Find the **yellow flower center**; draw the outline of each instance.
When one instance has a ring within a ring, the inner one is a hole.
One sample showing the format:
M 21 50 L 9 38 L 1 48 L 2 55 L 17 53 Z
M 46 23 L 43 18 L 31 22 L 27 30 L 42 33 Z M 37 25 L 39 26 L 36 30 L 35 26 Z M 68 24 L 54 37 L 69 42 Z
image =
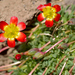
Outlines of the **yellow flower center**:
M 48 6 L 45 6 L 47 7 L 43 8 L 43 13 L 44 17 L 51 20 L 55 18 L 57 14 L 56 13 L 56 9 L 52 7 Z
M 11 24 L 4 27 L 5 34 L 4 32 L 4 35 L 5 37 L 11 40 L 13 40 L 13 39 L 18 37 L 19 33 L 19 27 L 14 24 Z

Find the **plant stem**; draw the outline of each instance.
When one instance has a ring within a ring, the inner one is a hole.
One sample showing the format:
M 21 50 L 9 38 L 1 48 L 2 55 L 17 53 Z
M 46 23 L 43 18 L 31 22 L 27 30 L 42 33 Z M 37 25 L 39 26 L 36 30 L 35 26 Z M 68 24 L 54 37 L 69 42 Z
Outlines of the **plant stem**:
M 73 41 L 67 44 L 70 45 L 74 43 L 75 43 L 75 41 Z
M 14 68 L 8 68 L 0 70 L 1 71 L 13 70 L 17 69 L 17 67 L 12 67 Z
M 67 61 L 68 61 L 68 57 L 66 60 L 66 61 L 63 66 L 59 74 L 60 75 L 61 75 L 63 70 L 65 66 Z
M 15 71 L 11 71 L 11 72 L 4 74 L 6 75 L 10 75 Z
M 32 75 L 32 74 L 39 65 L 41 63 L 38 63 L 28 75 Z
M 63 61 L 66 56 L 64 56 L 59 62 L 56 66 L 55 69 L 57 69 L 57 68 L 62 61 Z
M 48 68 L 46 67 L 42 75 L 44 75 Z
M 40 51 L 44 48 L 49 44 L 52 43 L 50 41 L 48 42 L 43 46 L 40 48 L 39 47 L 39 51 Z
M 32 31 L 29 35 L 28 38 L 30 38 L 35 30 L 39 27 L 39 23 Z M 46 21 L 45 20 L 40 23 L 42 24 Z
M 71 30 L 67 30 L 66 32 L 65 30 L 65 34 L 69 33 L 70 31 Z M 61 37 L 63 34 L 64 33 L 61 33 Z
M 21 63 L 18 67 L 20 68 L 23 64 L 27 62 L 27 60 L 31 59 L 30 58 L 29 56 L 26 60 Z
M 69 23 L 69 21 L 65 22 L 67 23 L 61 24 L 58 28 L 58 29 L 62 26 L 63 26 Z
M 48 42 L 43 46 L 41 48 L 37 48 L 39 49 L 35 51 L 40 51 L 44 48 L 49 44 L 52 43 L 50 41 Z M 27 55 L 24 53 L 28 52 L 27 51 L 25 52 L 19 53 L 22 55 Z
M 75 65 L 73 65 L 69 71 L 69 73 L 71 73 Z
M 40 33 L 37 37 L 37 38 L 41 35 L 45 35 L 53 37 L 51 34 L 45 33 Z
M 69 73 L 71 73 L 75 65 L 75 56 L 73 62 L 74 64 L 69 71 Z
M 15 62 L 15 63 L 3 66 L 0 66 L 0 70 L 2 68 L 8 67 L 12 67 L 10 66 L 16 65 L 22 63 L 19 61 L 17 62 Z
M 66 56 L 64 56 L 59 62 L 56 66 L 55 69 L 56 70 L 51 71 L 53 72 L 49 74 L 52 75 L 54 71 L 56 71 L 58 66 L 59 66 L 59 64 L 63 61 Z
M 75 56 L 74 59 L 73 63 L 75 63 Z
M 11 47 L 7 46 L 3 48 L 0 50 L 0 53 L 4 51 L 9 48 Z
M 9 68 L 0 70 L 1 71 L 11 70 L 15 69 L 14 70 L 21 67 L 27 60 L 29 60 L 30 57 L 29 57 L 19 65 L 18 66 L 18 67 Z M 5 65 L 7 66 L 5 67 L 11 67 L 9 66 Z M 5 68 L 4 66 L 3 68 Z M 10 65 L 11 65 L 11 64 L 10 63 Z
M 39 26 L 39 23 L 32 31 L 28 37 L 29 39 L 31 37 L 33 33 Z
M 67 49 L 71 44 L 75 43 L 75 41 L 71 41 L 73 42 L 65 43 L 64 43 L 59 46 L 58 45 L 58 49 Z
M 60 43 L 65 39 L 69 37 L 66 37 L 62 39 L 55 44 L 46 51 L 44 52 L 45 54 L 51 50 L 53 48 Z
M 8 46 L 5 47 L 0 50 L 0 53 L 6 50 L 7 49 L 12 48 Z M 17 46 L 21 44 L 21 42 L 18 42 L 19 43 L 15 46 Z

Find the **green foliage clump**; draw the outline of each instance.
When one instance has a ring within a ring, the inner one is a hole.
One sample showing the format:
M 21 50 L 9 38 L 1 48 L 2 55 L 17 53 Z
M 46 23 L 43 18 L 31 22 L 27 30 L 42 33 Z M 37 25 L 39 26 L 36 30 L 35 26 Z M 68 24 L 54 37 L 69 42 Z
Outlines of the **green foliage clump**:
M 64 59 L 59 65 L 56 70 L 57 71 L 54 71 L 52 75 L 59 75 L 60 72 L 65 62 L 66 62 L 66 64 L 62 73 L 62 75 L 69 75 L 69 71 L 74 64 L 73 61 L 75 57 L 75 43 L 71 44 L 67 49 L 60 50 L 62 49 L 58 49 L 58 46 L 64 43 L 68 43 L 74 41 L 75 41 L 75 24 L 73 25 L 69 25 L 68 21 L 71 19 L 75 19 L 75 14 L 73 13 L 75 13 L 74 9 L 75 11 L 75 7 L 73 4 L 71 8 L 71 12 L 70 15 L 67 11 L 67 10 L 69 7 L 69 6 L 66 8 L 65 9 L 62 5 L 61 10 L 59 13 L 61 16 L 61 18 L 59 22 L 55 22 L 53 27 L 49 28 L 46 27 L 44 23 L 42 24 L 35 19 L 34 27 L 38 24 L 40 25 L 33 34 L 26 44 L 24 43 L 21 45 L 19 47 L 20 52 L 23 52 L 28 50 L 29 49 L 36 48 L 40 48 L 44 45 L 49 41 L 50 41 L 52 42 L 41 51 L 44 52 L 48 49 L 53 45 L 64 37 L 68 37 L 67 36 L 69 37 L 62 42 L 47 53 L 40 59 L 33 59 L 32 56 L 27 56 L 23 55 L 21 60 L 26 60 L 26 58 L 30 57 L 21 67 L 15 70 L 14 71 L 12 74 L 13 75 L 28 75 L 37 64 L 40 63 L 38 67 L 35 70 L 32 75 L 42 75 L 46 67 L 47 69 L 45 73 L 45 75 L 50 75 L 48 74 L 52 73 L 53 70 L 55 70 L 56 63 L 57 65 L 61 59 L 65 56 L 67 56 Z M 72 71 L 72 75 L 74 75 L 75 73 L 75 66 Z M 55 30 L 55 28 L 58 23 L 59 23 L 59 24 Z M 52 31 L 56 30 L 55 31 L 55 32 Z

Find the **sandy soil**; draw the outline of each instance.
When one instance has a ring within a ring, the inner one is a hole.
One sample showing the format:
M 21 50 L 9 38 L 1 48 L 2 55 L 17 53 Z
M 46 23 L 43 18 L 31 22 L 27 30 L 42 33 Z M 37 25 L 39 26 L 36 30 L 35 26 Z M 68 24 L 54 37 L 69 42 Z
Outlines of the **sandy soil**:
M 13 0 L 1 0 L 0 3 L 0 21 L 3 20 L 4 20 L 8 23 L 9 23 L 10 17 L 15 16 L 17 16 L 19 20 L 19 23 L 21 21 L 26 22 L 29 18 L 30 20 L 37 11 L 38 13 L 37 7 L 39 6 L 37 5 L 44 4 L 48 1 L 48 2 L 51 1 L 52 5 L 55 4 L 64 5 L 65 6 L 70 4 L 74 4 L 75 2 L 75 0 L 51 0 L 53 1 L 49 0 L 15 0 L 17 1 Z
M 46 3 L 51 1 L 52 5 L 57 4 L 67 6 L 68 5 L 75 4 L 75 0 L 0 0 L 0 21 L 7 21 L 5 22 L 9 23 L 11 17 L 14 16 L 18 17 L 19 22 L 23 21 L 24 22 L 27 24 L 29 24 L 27 22 L 29 21 L 26 21 L 32 19 L 34 14 L 39 12 L 37 9 L 38 5 L 42 4 L 46 4 Z M 0 66 L 3 65 L 4 65 L 8 64 L 12 62 L 8 57 L 10 56 L 13 57 L 14 53 L 13 55 L 13 50 L 14 48 L 10 49 L 7 50 L 9 51 L 2 52 L 0 55 Z M 4 41 L 4 43 L 0 43 L 0 49 L 4 47 L 4 46 L 8 46 L 7 45 Z M 0 72 L 0 75 L 4 75 L 5 71 L 4 72 Z M 1 29 L 0 31 L 1 33 Z

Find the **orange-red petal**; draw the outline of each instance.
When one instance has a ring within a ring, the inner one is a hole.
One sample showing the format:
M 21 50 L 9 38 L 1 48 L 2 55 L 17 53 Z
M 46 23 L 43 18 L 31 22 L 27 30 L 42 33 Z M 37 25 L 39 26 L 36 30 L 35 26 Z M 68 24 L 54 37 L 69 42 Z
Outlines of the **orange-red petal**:
M 43 14 L 44 13 L 42 13 L 38 15 L 37 20 L 40 21 L 44 20 L 45 18 Z
M 47 3 L 49 4 L 40 5 L 36 8 L 39 9 L 41 12 L 43 9 L 44 8 L 47 6 L 51 6 L 51 3 Z
M 26 40 L 26 35 L 24 33 L 20 32 L 19 31 L 19 35 L 16 39 L 21 42 L 25 42 Z
M 57 16 L 53 19 L 58 22 L 61 16 L 61 15 L 57 13 Z
M 5 21 L 1 21 L 0 24 L 0 29 L 4 31 L 4 27 L 8 25 Z
M 24 30 L 26 28 L 26 24 L 23 22 L 22 22 L 18 23 L 17 27 L 18 26 L 20 30 Z
M 4 37 L 4 33 L 1 33 L 0 36 L 0 42 L 2 42 L 6 41 L 7 38 Z
M 58 5 L 57 5 L 52 6 L 56 9 L 56 12 L 59 12 L 61 9 L 62 8 Z
M 53 20 L 46 20 L 45 23 L 46 27 L 52 27 L 53 25 Z
M 7 43 L 9 47 L 15 47 L 15 39 L 12 40 L 8 39 L 7 38 Z
M 10 25 L 12 23 L 16 25 L 17 25 L 18 21 L 18 18 L 14 16 L 12 17 L 11 17 L 10 21 Z
M 45 6 L 44 5 L 40 5 L 36 8 L 39 9 L 41 12 Z
M 44 6 L 51 6 L 51 3 L 47 3 L 49 4 L 44 4 Z

